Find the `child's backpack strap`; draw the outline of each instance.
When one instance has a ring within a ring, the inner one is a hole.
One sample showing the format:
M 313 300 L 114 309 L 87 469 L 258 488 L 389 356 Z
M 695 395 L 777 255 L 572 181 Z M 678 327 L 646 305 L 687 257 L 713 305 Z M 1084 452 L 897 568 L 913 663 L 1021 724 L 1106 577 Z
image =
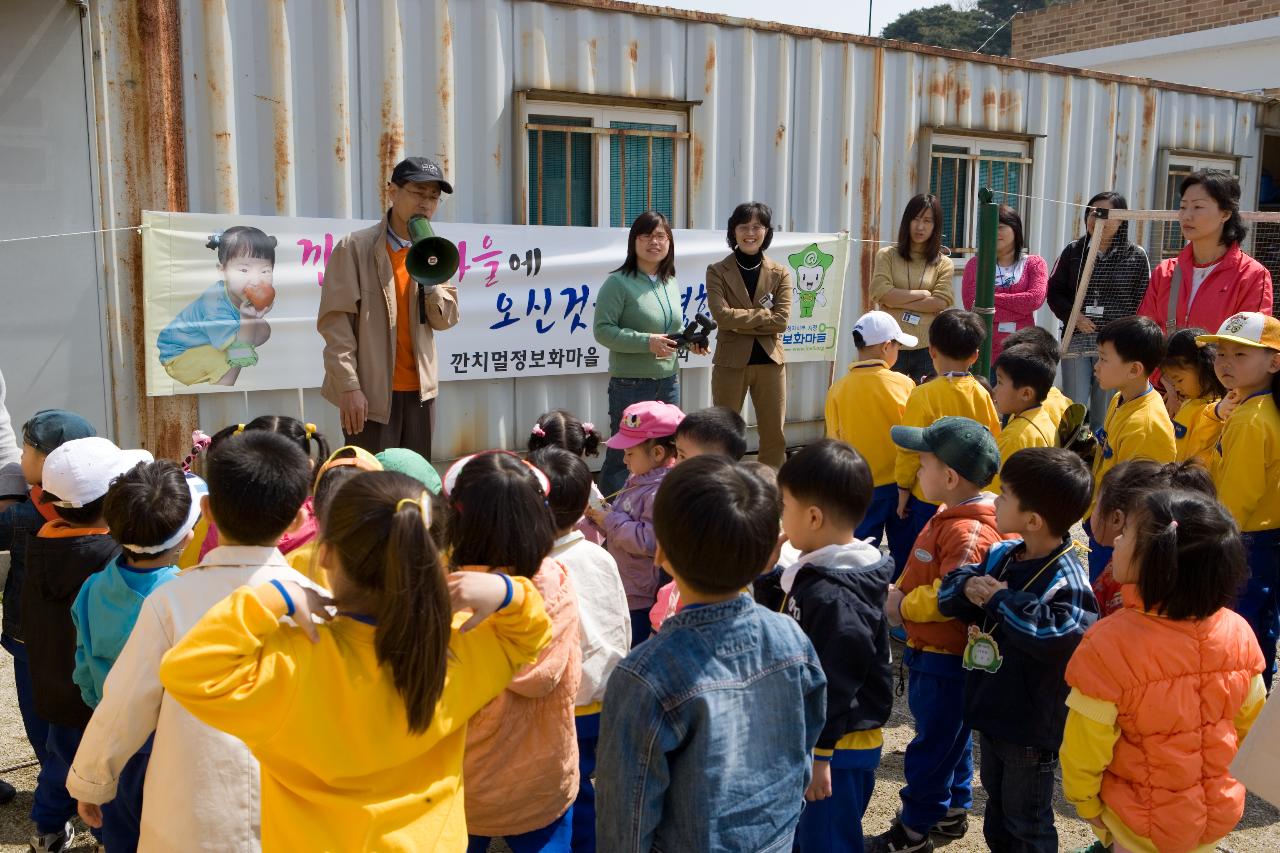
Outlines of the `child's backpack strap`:
M 1177 317 L 1177 308 L 1181 291 L 1184 283 L 1184 271 L 1180 264 L 1175 260 L 1171 272 L 1171 280 L 1165 328 L 1166 336 L 1170 336 L 1178 330 Z

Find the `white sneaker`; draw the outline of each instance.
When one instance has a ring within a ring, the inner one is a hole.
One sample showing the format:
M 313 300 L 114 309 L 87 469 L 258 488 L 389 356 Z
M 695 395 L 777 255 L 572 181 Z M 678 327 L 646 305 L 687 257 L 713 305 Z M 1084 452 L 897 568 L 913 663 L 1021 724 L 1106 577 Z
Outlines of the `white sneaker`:
M 68 821 L 61 831 L 42 835 L 36 835 L 31 838 L 29 848 L 29 853 L 60 853 L 70 848 L 75 838 L 75 829 Z

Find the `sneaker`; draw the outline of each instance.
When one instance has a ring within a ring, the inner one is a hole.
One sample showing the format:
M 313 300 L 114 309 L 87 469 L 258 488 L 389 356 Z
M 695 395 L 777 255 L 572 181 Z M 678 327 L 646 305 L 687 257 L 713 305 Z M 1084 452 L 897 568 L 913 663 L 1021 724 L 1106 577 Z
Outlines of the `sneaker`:
M 58 832 L 33 836 L 30 841 L 29 853 L 60 853 L 70 848 L 75 838 L 75 830 L 71 823 L 67 822 L 63 829 Z
M 901 643 L 905 644 L 908 638 L 904 626 L 899 626 L 895 627 L 891 627 L 889 631 L 891 638 Z
M 886 833 L 866 839 L 864 845 L 866 853 L 932 853 L 935 849 L 933 842 L 928 834 L 916 841 L 912 841 L 901 823 L 895 819 Z
M 930 830 L 930 834 L 955 839 L 961 838 L 965 836 L 969 828 L 967 812 L 960 812 L 953 815 L 949 815 L 938 821 Z

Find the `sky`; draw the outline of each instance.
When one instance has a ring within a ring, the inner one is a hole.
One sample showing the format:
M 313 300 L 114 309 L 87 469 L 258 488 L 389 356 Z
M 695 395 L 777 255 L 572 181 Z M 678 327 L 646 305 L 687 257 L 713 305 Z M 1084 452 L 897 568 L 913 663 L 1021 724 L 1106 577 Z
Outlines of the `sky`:
M 869 10 L 871 14 L 871 35 L 878 36 L 882 28 L 904 12 L 919 8 L 946 3 L 946 0 L 849 0 L 718 0 L 645 0 L 648 4 L 729 15 L 866 35 Z

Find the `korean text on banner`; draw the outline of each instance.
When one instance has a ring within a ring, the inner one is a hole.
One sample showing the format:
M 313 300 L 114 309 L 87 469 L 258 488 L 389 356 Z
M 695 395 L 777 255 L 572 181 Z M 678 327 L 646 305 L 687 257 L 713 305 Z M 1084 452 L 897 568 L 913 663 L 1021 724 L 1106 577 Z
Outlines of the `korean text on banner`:
M 315 328 L 326 264 L 336 243 L 351 232 L 374 225 L 373 221 L 158 212 L 145 212 L 143 236 L 147 391 L 150 396 L 320 387 L 323 377 L 323 340 Z M 438 223 L 435 233 L 457 243 L 462 261 L 452 283 L 458 286 L 461 319 L 457 326 L 436 336 L 440 377 L 443 381 L 606 372 L 609 353 L 595 341 L 592 330 L 596 292 L 626 255 L 626 229 Z M 848 246 L 846 235 L 776 233 L 768 255 L 789 266 L 796 295 L 784 343 L 789 362 L 835 359 Z M 706 309 L 705 270 L 727 254 L 722 231 L 684 230 L 674 232 L 685 322 Z M 684 366 L 709 366 L 711 357 L 688 355 Z

